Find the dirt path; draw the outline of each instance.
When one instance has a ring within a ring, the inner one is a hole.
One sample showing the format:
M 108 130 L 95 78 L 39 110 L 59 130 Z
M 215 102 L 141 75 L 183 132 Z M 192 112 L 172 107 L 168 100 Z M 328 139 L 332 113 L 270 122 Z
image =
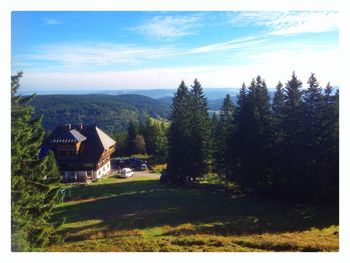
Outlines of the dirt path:
M 155 173 L 151 173 L 148 171 L 134 171 L 134 176 L 149 176 L 157 178 L 160 178 L 160 174 Z

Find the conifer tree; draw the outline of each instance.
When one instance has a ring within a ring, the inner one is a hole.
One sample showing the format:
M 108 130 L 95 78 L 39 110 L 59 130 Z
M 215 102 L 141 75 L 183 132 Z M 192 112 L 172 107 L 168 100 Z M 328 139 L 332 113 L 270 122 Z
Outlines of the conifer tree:
M 55 230 L 62 222 L 52 223 L 52 211 L 54 207 L 61 199 L 60 193 L 61 189 L 61 177 L 52 152 L 46 157 L 39 160 L 39 152 L 44 136 L 44 131 L 41 125 L 42 118 L 32 119 L 33 108 L 27 105 L 34 96 L 23 97 L 17 94 L 19 83 L 22 74 L 21 72 L 16 75 L 11 77 L 11 100 L 12 104 L 11 113 L 11 218 L 11 241 L 12 251 L 32 251 L 43 250 L 52 243 L 60 241 L 61 237 L 55 234 Z
M 229 161 L 229 167 L 224 167 L 226 173 L 225 175 L 228 180 L 238 183 L 241 176 L 243 176 L 245 163 L 244 160 L 248 159 L 249 152 L 245 146 L 246 146 L 249 141 L 249 137 L 246 132 L 249 128 L 249 123 L 246 121 L 248 116 L 247 89 L 245 83 L 243 83 L 238 95 L 237 96 L 237 105 L 235 111 L 235 118 L 233 118 L 232 131 L 228 135 L 228 140 L 227 157 Z
M 195 79 L 190 92 L 191 102 L 191 114 L 192 112 L 190 123 L 191 121 L 191 147 L 189 147 L 190 154 L 191 160 L 191 166 L 187 168 L 191 171 L 191 179 L 195 179 L 201 177 L 209 171 L 209 163 L 211 156 L 211 145 L 212 145 L 210 133 L 210 118 L 208 112 L 207 100 L 204 94 L 203 90 L 199 81 Z
M 216 166 L 218 171 L 223 174 L 229 179 L 231 172 L 230 157 L 229 159 L 230 154 L 229 151 L 231 146 L 229 141 L 230 135 L 233 131 L 234 113 L 234 105 L 230 96 L 227 94 L 223 102 L 222 106 L 220 110 L 218 125 L 218 131 L 216 135 L 217 151 L 215 157 Z
M 323 99 L 322 90 L 319 86 L 319 83 L 316 78 L 315 74 L 312 73 L 308 80 L 309 87 L 305 92 L 303 98 L 304 125 L 305 135 L 304 160 L 305 158 L 304 167 L 305 173 L 302 179 L 302 185 L 308 190 L 308 194 L 316 196 L 321 184 L 328 183 L 326 180 L 324 172 L 322 165 L 321 151 L 324 138 L 325 140 L 322 114 L 323 108 Z M 313 191 L 315 193 L 309 193 Z
M 333 87 L 328 83 L 325 89 L 324 99 L 323 122 L 323 127 L 324 137 L 321 152 L 323 156 L 321 165 L 328 183 L 321 185 L 320 191 L 323 195 L 322 194 L 322 198 L 328 200 L 339 200 L 339 90 L 337 90 L 333 96 Z
M 285 152 L 283 149 L 283 145 L 284 135 L 282 126 L 283 116 L 283 110 L 285 107 L 285 93 L 283 88 L 283 84 L 279 81 L 276 87 L 276 90 L 274 94 L 272 105 L 272 118 L 273 132 L 272 130 L 273 141 L 272 148 L 273 146 L 272 157 L 274 161 L 272 164 L 272 180 L 273 188 L 278 188 L 279 182 L 280 177 L 282 172 L 282 168 L 285 162 L 284 157 Z
M 305 141 L 304 116 L 302 104 L 302 83 L 296 76 L 295 72 L 293 72 L 290 80 L 285 84 L 285 102 L 283 110 L 282 129 L 283 127 L 284 137 L 282 146 L 285 153 L 285 162 L 283 165 L 280 176 L 281 185 L 280 190 L 282 195 L 296 195 L 301 183 L 300 177 L 303 177 L 303 170 L 305 158 L 304 157 Z
M 167 169 L 166 173 L 167 177 L 164 181 L 180 185 L 185 183 L 192 177 L 191 171 L 188 169 L 191 165 L 191 159 L 189 147 L 191 147 L 192 139 L 191 133 L 192 129 L 191 122 L 191 117 L 192 103 L 189 89 L 188 88 L 182 80 L 174 96 L 172 105 L 171 122 L 168 132 L 168 154 Z
M 270 152 L 271 154 L 271 124 L 272 126 L 271 111 L 269 101 L 269 95 L 265 81 L 258 75 L 251 83 L 246 94 L 241 91 L 245 96 L 243 109 L 239 104 L 238 117 L 238 131 L 236 134 L 235 139 L 238 143 L 236 153 L 238 157 L 239 168 L 237 176 L 237 181 L 241 184 L 255 189 L 262 188 L 269 184 L 271 173 L 269 164 L 271 159 Z M 238 97 L 238 103 L 242 103 L 242 98 Z
M 129 121 L 127 132 L 126 147 L 126 153 L 129 155 L 131 155 L 135 153 L 135 140 L 138 133 L 137 127 L 134 121 Z

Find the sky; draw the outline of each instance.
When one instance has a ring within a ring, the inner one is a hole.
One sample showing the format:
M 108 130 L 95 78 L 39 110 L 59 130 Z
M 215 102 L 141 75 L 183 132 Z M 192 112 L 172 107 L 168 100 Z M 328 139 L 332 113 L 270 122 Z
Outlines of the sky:
M 12 45 L 12 74 L 23 70 L 22 91 L 36 92 L 47 91 L 138 89 L 176 88 L 183 79 L 189 86 L 196 77 L 201 82 L 203 87 L 218 88 L 240 87 L 244 81 L 247 85 L 256 75 L 261 75 L 269 87 L 275 87 L 278 81 L 285 83 L 294 70 L 306 87 L 307 78 L 314 72 L 323 87 L 329 82 L 333 85 L 338 85 L 338 69 L 339 65 L 338 48 L 339 35 L 338 24 L 338 13 L 334 11 L 260 12 L 140 12 L 44 12 L 12 12 Z

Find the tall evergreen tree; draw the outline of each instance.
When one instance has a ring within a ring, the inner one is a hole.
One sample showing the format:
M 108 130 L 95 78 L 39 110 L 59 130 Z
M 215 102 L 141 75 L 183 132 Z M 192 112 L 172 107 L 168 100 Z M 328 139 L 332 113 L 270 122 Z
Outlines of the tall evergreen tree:
M 282 195 L 296 195 L 301 182 L 300 178 L 303 177 L 303 170 L 305 158 L 304 157 L 305 141 L 304 114 L 302 104 L 302 83 L 296 76 L 295 72 L 293 72 L 290 80 L 285 84 L 285 104 L 283 110 L 282 126 L 284 133 L 283 143 L 282 146 L 285 152 L 285 162 L 281 171 L 280 180 L 281 185 L 280 190 Z
M 135 122 L 131 121 L 129 121 L 127 132 L 126 147 L 126 153 L 129 155 L 135 154 L 135 140 L 138 133 L 137 126 Z
M 245 96 L 243 108 L 239 104 L 238 117 L 238 131 L 235 137 L 236 141 L 241 140 L 238 144 L 237 150 L 235 151 L 238 158 L 239 167 L 237 181 L 241 184 L 256 189 L 264 187 L 270 183 L 271 179 L 270 180 L 271 173 L 269 164 L 271 159 L 270 152 L 271 154 L 271 127 L 272 123 L 271 112 L 269 101 L 269 95 L 265 81 L 258 75 L 251 83 Z M 242 103 L 242 98 L 239 97 L 238 103 Z
M 321 193 L 326 194 L 326 196 L 321 196 L 325 199 L 332 200 L 339 200 L 339 90 L 337 90 L 333 96 L 333 87 L 328 83 L 325 89 L 324 100 L 323 121 L 323 125 L 324 137 L 321 151 L 323 155 L 323 162 L 319 165 L 323 165 L 323 170 L 329 183 L 321 185 L 323 186 L 320 190 Z
M 323 105 L 323 99 L 322 90 L 319 86 L 319 83 L 316 78 L 315 74 L 312 73 L 308 80 L 309 87 L 305 92 L 303 98 L 304 125 L 305 135 L 305 139 L 304 156 L 304 169 L 305 173 L 302 179 L 302 184 L 306 189 L 309 195 L 317 196 L 317 192 L 321 184 L 330 183 L 325 180 L 323 168 L 321 164 L 323 160 L 321 152 L 324 138 L 323 115 L 322 117 Z M 313 191 L 315 193 L 309 193 Z
M 43 159 L 39 159 L 40 146 L 44 137 L 44 131 L 41 125 L 42 118 L 32 119 L 33 108 L 27 105 L 34 96 L 24 97 L 17 94 L 22 73 L 21 72 L 16 75 L 11 77 L 11 102 L 12 102 L 11 115 L 11 222 L 12 238 L 11 243 L 13 251 L 32 251 L 45 249 L 48 245 L 59 241 L 60 237 L 55 234 L 55 229 L 59 226 L 59 222 L 52 223 L 52 211 L 55 205 L 60 201 L 61 179 L 53 154 L 51 153 Z
M 280 177 L 282 172 L 282 167 L 284 166 L 285 160 L 284 156 L 285 152 L 283 149 L 283 144 L 284 134 L 283 130 L 282 123 L 284 117 L 285 99 L 285 94 L 282 83 L 278 82 L 274 95 L 272 105 L 272 118 L 273 132 L 272 130 L 273 141 L 272 148 L 273 146 L 272 155 L 273 155 L 272 171 L 273 174 L 272 179 L 273 188 L 278 189 Z
M 228 166 L 224 168 L 226 173 L 225 175 L 228 180 L 233 181 L 237 183 L 244 172 L 244 168 L 245 162 L 243 161 L 249 159 L 249 152 L 245 146 L 249 143 L 249 137 L 246 132 L 249 130 L 249 123 L 246 121 L 248 117 L 248 102 L 247 104 L 248 96 L 248 92 L 245 83 L 243 83 L 238 95 L 237 96 L 237 105 L 235 111 L 235 118 L 233 118 L 233 125 L 232 123 L 233 130 L 229 131 L 228 140 L 227 157 L 229 161 Z
M 233 131 L 234 111 L 234 105 L 230 96 L 228 93 L 224 99 L 219 115 L 218 129 L 215 140 L 216 142 L 216 155 L 215 153 L 216 170 L 223 174 L 228 178 L 230 177 L 231 173 L 231 168 L 229 154 L 230 143 L 229 142 L 230 135 Z
M 191 170 L 191 179 L 199 178 L 209 171 L 209 163 L 211 156 L 211 146 L 210 119 L 208 112 L 207 100 L 204 94 L 203 90 L 199 81 L 195 79 L 190 92 L 191 102 L 191 114 L 192 112 L 191 121 L 191 146 L 188 150 L 190 151 L 191 166 L 187 168 Z
M 192 142 L 192 138 L 191 134 L 192 128 L 191 124 L 192 104 L 190 92 L 183 80 L 177 90 L 174 96 L 172 106 L 172 111 L 170 119 L 172 121 L 168 131 L 168 150 L 167 173 L 167 177 L 166 181 L 177 184 L 184 184 L 192 177 L 191 171 L 188 169 L 191 165 L 191 158 L 189 148 Z

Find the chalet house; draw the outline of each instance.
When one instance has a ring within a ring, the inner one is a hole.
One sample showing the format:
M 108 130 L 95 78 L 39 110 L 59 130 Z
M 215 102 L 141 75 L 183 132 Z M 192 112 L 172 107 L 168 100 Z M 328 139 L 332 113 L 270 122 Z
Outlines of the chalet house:
M 99 179 L 111 172 L 110 156 L 115 150 L 116 142 L 100 129 L 98 127 L 94 126 L 80 124 L 74 127 L 70 124 L 65 124 L 67 125 L 57 127 L 51 135 L 47 139 L 43 145 L 42 152 L 48 152 L 48 150 L 52 150 L 60 170 L 62 173 L 64 182 L 85 182 Z

